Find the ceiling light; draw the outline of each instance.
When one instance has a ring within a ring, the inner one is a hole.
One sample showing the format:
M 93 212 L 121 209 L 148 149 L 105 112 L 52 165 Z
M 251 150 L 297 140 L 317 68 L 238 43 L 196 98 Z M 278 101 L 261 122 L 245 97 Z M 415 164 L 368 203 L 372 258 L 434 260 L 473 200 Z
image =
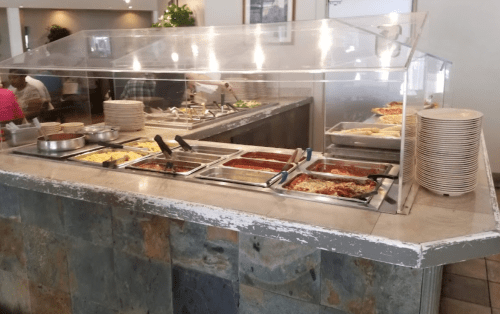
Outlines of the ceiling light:
M 19 8 L 23 8 L 25 7 L 21 5 L 20 7 L 19 5 Z
M 130 0 L 124 0 L 126 4 L 127 2 L 127 4 L 130 3 Z
M 131 9 L 134 7 L 130 6 L 127 8 Z

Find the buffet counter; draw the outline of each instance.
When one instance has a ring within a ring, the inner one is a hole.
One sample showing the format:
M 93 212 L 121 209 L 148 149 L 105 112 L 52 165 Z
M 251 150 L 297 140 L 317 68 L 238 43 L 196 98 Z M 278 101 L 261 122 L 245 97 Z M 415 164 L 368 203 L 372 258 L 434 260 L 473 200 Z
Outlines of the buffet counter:
M 485 147 L 483 140 L 480 154 L 478 187 L 474 192 L 458 197 L 439 196 L 419 188 L 409 215 L 397 215 L 285 197 L 277 193 L 204 180 L 192 180 L 131 170 L 114 170 L 71 161 L 53 160 L 15 154 L 9 149 L 0 153 L 0 231 L 7 246 L 0 245 L 0 281 L 11 288 L 17 285 L 29 291 L 31 308 L 44 304 L 42 299 L 62 298 L 62 303 L 49 309 L 69 307 L 68 313 L 86 313 L 102 307 L 110 310 L 139 309 L 153 313 L 178 313 L 185 307 L 193 313 L 203 313 L 192 308 L 199 302 L 215 309 L 215 313 L 266 313 L 274 307 L 285 313 L 310 313 L 320 309 L 325 313 L 357 313 L 356 308 L 365 307 L 386 313 L 434 313 L 439 299 L 440 265 L 500 253 L 499 212 Z M 212 128 L 187 131 L 147 128 L 142 131 L 123 133 L 131 137 L 152 137 L 159 133 L 166 141 L 177 135 L 202 138 L 217 133 Z M 241 150 L 258 150 L 262 147 L 188 140 L 189 144 Z M 209 297 L 197 302 L 190 291 L 222 293 L 223 304 L 214 305 Z M 24 308 L 23 297 L 8 300 L 2 291 L 0 301 L 3 306 Z M 153 290 L 133 286 L 154 286 Z M 187 294 L 194 299 L 178 298 Z M 60 268 L 61 263 L 69 268 Z

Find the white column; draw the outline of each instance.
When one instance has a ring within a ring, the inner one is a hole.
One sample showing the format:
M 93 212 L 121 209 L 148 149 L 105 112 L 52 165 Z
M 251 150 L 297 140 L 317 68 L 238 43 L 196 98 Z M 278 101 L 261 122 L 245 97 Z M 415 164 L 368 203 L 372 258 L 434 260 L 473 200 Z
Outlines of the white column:
M 7 20 L 8 24 L 11 54 L 12 57 L 23 53 L 23 43 L 21 27 L 20 15 L 19 8 L 7 8 Z
M 157 23 L 158 21 L 159 16 L 158 14 L 158 10 L 154 10 L 153 12 L 152 10 L 152 23 Z

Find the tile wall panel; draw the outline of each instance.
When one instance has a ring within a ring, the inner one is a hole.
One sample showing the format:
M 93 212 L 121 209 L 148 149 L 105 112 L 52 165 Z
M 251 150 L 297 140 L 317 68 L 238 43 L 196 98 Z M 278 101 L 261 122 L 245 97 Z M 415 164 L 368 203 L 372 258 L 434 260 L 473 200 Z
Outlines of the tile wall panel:
M 187 269 L 177 266 L 172 266 L 172 276 L 173 308 L 175 314 L 237 314 L 240 300 L 238 283 L 204 273 Z
M 11 272 L 17 276 L 24 278 L 26 278 L 26 255 L 24 251 L 24 242 L 21 223 L 10 219 L 0 218 L 0 269 L 6 271 Z
M 238 281 L 238 233 L 234 231 L 217 228 L 204 225 L 176 220 L 172 220 L 170 234 L 172 257 L 172 264 L 205 273 L 232 281 Z
M 240 282 L 243 284 L 316 304 L 319 304 L 320 298 L 320 275 L 321 251 L 304 245 L 244 234 L 240 234 L 240 257 L 239 268 Z
M 0 218 L 6 218 L 13 219 L 19 222 L 21 221 L 19 202 L 19 189 L 0 184 Z

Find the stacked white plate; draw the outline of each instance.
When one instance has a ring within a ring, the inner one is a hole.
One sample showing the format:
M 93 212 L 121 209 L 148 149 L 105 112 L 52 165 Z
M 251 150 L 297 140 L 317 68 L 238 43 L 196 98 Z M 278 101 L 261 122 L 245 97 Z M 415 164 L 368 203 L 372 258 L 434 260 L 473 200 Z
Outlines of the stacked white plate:
M 454 196 L 460 195 L 474 190 L 477 184 L 477 176 L 482 118 L 483 114 L 473 110 L 449 108 L 432 109 L 418 112 L 417 157 L 417 168 L 416 175 L 418 183 L 422 186 L 438 194 Z
M 140 130 L 144 128 L 145 121 L 144 112 L 144 106 L 143 102 L 139 101 L 131 100 L 110 100 L 104 102 L 104 110 L 105 124 L 108 125 L 120 127 L 120 131 L 136 131 Z
M 61 131 L 61 124 L 58 122 L 46 122 L 40 124 L 42 130 L 46 135 L 58 133 Z
M 84 123 L 78 122 L 69 122 L 71 123 L 67 123 L 61 124 L 62 131 L 65 133 L 75 133 L 84 126 Z

